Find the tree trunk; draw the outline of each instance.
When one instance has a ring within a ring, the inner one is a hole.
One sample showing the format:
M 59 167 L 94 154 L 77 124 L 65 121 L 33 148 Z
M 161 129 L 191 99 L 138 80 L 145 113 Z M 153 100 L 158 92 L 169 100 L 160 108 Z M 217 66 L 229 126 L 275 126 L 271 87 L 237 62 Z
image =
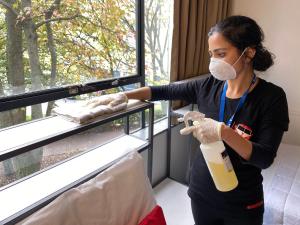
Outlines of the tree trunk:
M 7 78 L 8 82 L 11 86 L 14 95 L 15 94 L 24 93 L 25 88 L 24 87 L 24 80 L 25 82 L 24 73 L 23 61 L 22 48 L 22 27 L 17 24 L 17 15 L 13 14 L 12 12 L 8 10 L 5 17 L 7 28 L 6 52 L 7 56 Z M 15 0 L 10 1 L 11 5 L 15 3 Z
M 40 66 L 40 62 L 38 52 L 38 37 L 37 33 L 35 29 L 35 25 L 31 17 L 30 16 L 25 19 L 23 23 L 23 27 L 28 48 L 29 61 L 30 65 L 31 77 L 32 87 L 32 91 L 40 90 L 42 86 L 41 84 L 42 71 Z M 24 12 L 31 10 L 31 0 L 22 0 L 22 7 Z
M 157 40 L 155 34 L 156 29 L 155 24 L 156 19 L 157 21 L 157 16 L 154 10 L 153 9 L 157 10 L 157 7 L 159 6 L 152 6 L 153 2 L 154 1 L 150 1 L 149 3 L 149 7 L 147 10 L 145 25 L 145 32 L 148 36 L 148 41 L 146 41 L 146 43 L 148 46 L 150 50 L 151 60 L 151 64 L 153 73 L 152 77 L 150 77 L 151 80 L 156 81 L 156 72 L 157 74 L 156 67 L 156 61 L 155 57 L 156 51 L 156 44 Z
M 17 15 L 8 9 L 5 15 L 5 19 L 7 31 L 6 46 L 7 68 L 7 78 L 9 87 L 13 95 L 16 94 L 24 93 L 25 89 L 24 84 L 24 71 L 22 49 L 22 27 L 17 24 Z M 26 119 L 26 113 L 25 108 L 21 108 L 8 111 L 0 112 L 0 128 L 2 128 L 10 126 L 24 122 Z M 14 173 L 14 168 L 12 160 L 8 158 L 8 160 L 3 161 L 5 175 L 9 175 Z M 17 1 L 11 0 L 6 3 L 12 5 Z M 1 94 L 4 94 L 3 90 L 3 86 L 1 84 Z
M 167 73 L 165 72 L 164 65 L 164 58 L 166 51 L 169 28 L 168 28 L 163 44 L 162 39 L 161 27 L 163 26 L 163 22 L 160 17 L 161 13 L 162 2 L 153 1 L 148 1 L 146 10 L 145 27 L 145 32 L 147 39 L 145 43 L 149 49 L 151 54 L 151 64 L 153 72 L 153 77 L 149 79 L 151 79 L 154 81 L 158 81 L 160 76 L 156 73 L 160 72 L 160 75 L 167 77 Z
M 51 61 L 51 76 L 50 87 L 54 87 L 55 85 L 56 76 L 57 70 L 57 58 L 56 47 L 54 42 L 53 33 L 51 25 L 51 23 L 46 23 L 47 38 L 48 44 L 48 48 L 50 53 Z M 54 103 L 54 101 L 50 101 L 52 102 L 49 102 L 47 107 L 46 116 L 49 116 L 53 107 Z M 46 20 L 51 19 L 53 12 L 47 12 L 45 18 Z
M 17 25 L 16 24 L 17 16 L 9 10 L 6 11 L 5 18 L 7 29 L 6 47 L 7 67 L 7 77 L 8 83 L 13 94 L 17 94 L 24 93 L 25 89 L 24 84 L 25 79 L 24 76 L 24 71 L 22 49 L 22 27 Z M 25 121 L 25 113 L 24 109 L 16 109 L 9 112 L 3 112 L 3 114 L 8 114 L 3 118 L 1 115 L 0 120 L 0 128 L 6 127 L 12 125 Z M 11 5 L 15 3 L 15 0 L 7 2 Z M 2 95 L 3 93 L 3 87 L 2 89 Z
M 25 35 L 25 39 L 26 39 L 29 58 L 30 69 L 31 73 L 31 84 L 32 82 L 31 90 L 33 91 L 40 90 L 42 86 L 41 81 L 42 72 L 40 67 L 40 63 L 38 53 L 37 32 L 36 34 L 34 23 L 30 17 L 26 19 L 22 25 Z M 12 159 L 15 172 L 18 179 L 33 173 L 34 172 L 39 170 L 42 157 L 42 148 L 38 148 L 33 151 L 28 152 L 13 158 Z M 42 111 L 41 104 L 31 106 L 32 113 L 31 111 L 32 119 L 42 118 Z M 31 0 L 22 0 L 22 8 L 25 12 L 24 8 L 31 9 Z
M 29 57 L 30 70 L 31 74 L 31 90 L 34 91 L 41 90 L 42 86 L 41 78 L 42 76 L 42 70 L 41 70 L 39 57 L 38 50 L 38 36 L 36 31 L 34 22 L 30 16 L 29 16 L 24 20 L 23 25 L 23 27 L 27 44 L 28 53 Z M 32 119 L 35 119 L 43 117 L 41 104 L 37 104 L 39 105 L 34 105 L 31 107 L 32 111 L 31 116 L 32 114 Z M 27 12 L 31 10 L 31 0 L 22 0 L 22 8 L 24 12 Z

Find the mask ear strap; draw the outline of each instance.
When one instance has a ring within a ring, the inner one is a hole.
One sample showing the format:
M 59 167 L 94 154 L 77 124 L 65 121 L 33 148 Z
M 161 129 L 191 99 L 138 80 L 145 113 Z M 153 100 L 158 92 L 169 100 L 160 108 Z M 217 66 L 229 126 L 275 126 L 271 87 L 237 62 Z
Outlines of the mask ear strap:
M 240 59 L 246 51 L 248 48 L 247 46 L 243 51 L 239 57 L 235 62 L 235 63 L 231 65 L 234 66 Z

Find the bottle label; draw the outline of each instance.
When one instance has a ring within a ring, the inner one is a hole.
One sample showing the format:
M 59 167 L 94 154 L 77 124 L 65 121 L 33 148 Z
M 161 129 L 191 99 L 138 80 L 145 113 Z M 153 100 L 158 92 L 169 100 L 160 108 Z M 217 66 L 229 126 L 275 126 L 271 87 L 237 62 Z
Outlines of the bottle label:
M 233 169 L 233 167 L 230 159 L 228 154 L 226 150 L 224 150 L 221 154 L 221 156 L 224 162 L 225 168 L 227 171 L 227 172 L 231 172 Z

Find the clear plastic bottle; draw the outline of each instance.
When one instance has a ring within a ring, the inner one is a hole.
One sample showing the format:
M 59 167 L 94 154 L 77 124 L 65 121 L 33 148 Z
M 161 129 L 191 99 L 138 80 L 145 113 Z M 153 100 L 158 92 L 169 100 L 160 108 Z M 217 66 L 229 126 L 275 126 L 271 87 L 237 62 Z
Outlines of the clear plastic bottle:
M 224 192 L 232 190 L 237 187 L 238 181 L 234 170 L 232 165 L 228 154 L 222 141 L 217 141 L 212 143 L 206 144 L 201 144 L 200 147 L 201 150 L 209 170 L 216 187 L 218 190 Z M 179 120 L 185 122 L 186 127 L 179 132 L 184 135 L 191 133 L 193 129 L 189 125 L 188 121 L 191 120 L 193 121 L 193 125 L 197 125 L 201 124 L 201 120 L 205 115 L 198 112 L 189 112 L 185 114 L 184 118 Z
M 201 144 L 200 147 L 201 150 L 209 170 L 216 187 L 218 190 L 224 192 L 232 190 L 237 187 L 238 183 L 238 181 L 234 170 L 232 165 L 228 154 L 222 141 L 218 141 L 213 143 L 205 144 Z

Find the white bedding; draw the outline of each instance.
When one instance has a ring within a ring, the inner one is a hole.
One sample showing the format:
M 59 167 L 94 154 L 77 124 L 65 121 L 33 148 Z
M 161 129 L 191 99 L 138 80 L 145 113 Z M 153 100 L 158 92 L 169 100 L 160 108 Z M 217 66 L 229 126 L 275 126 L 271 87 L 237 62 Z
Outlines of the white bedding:
M 143 159 L 138 153 L 132 152 L 115 164 L 94 178 L 83 184 L 75 188 L 70 189 L 61 195 L 49 204 L 19 223 L 17 225 L 108 225 L 137 225 L 145 216 L 149 214 L 156 204 L 152 188 L 144 169 Z
M 288 144 L 281 144 L 276 158 L 273 164 L 270 168 L 263 170 L 265 199 L 265 204 L 264 225 L 300 225 L 300 146 L 286 145 Z

